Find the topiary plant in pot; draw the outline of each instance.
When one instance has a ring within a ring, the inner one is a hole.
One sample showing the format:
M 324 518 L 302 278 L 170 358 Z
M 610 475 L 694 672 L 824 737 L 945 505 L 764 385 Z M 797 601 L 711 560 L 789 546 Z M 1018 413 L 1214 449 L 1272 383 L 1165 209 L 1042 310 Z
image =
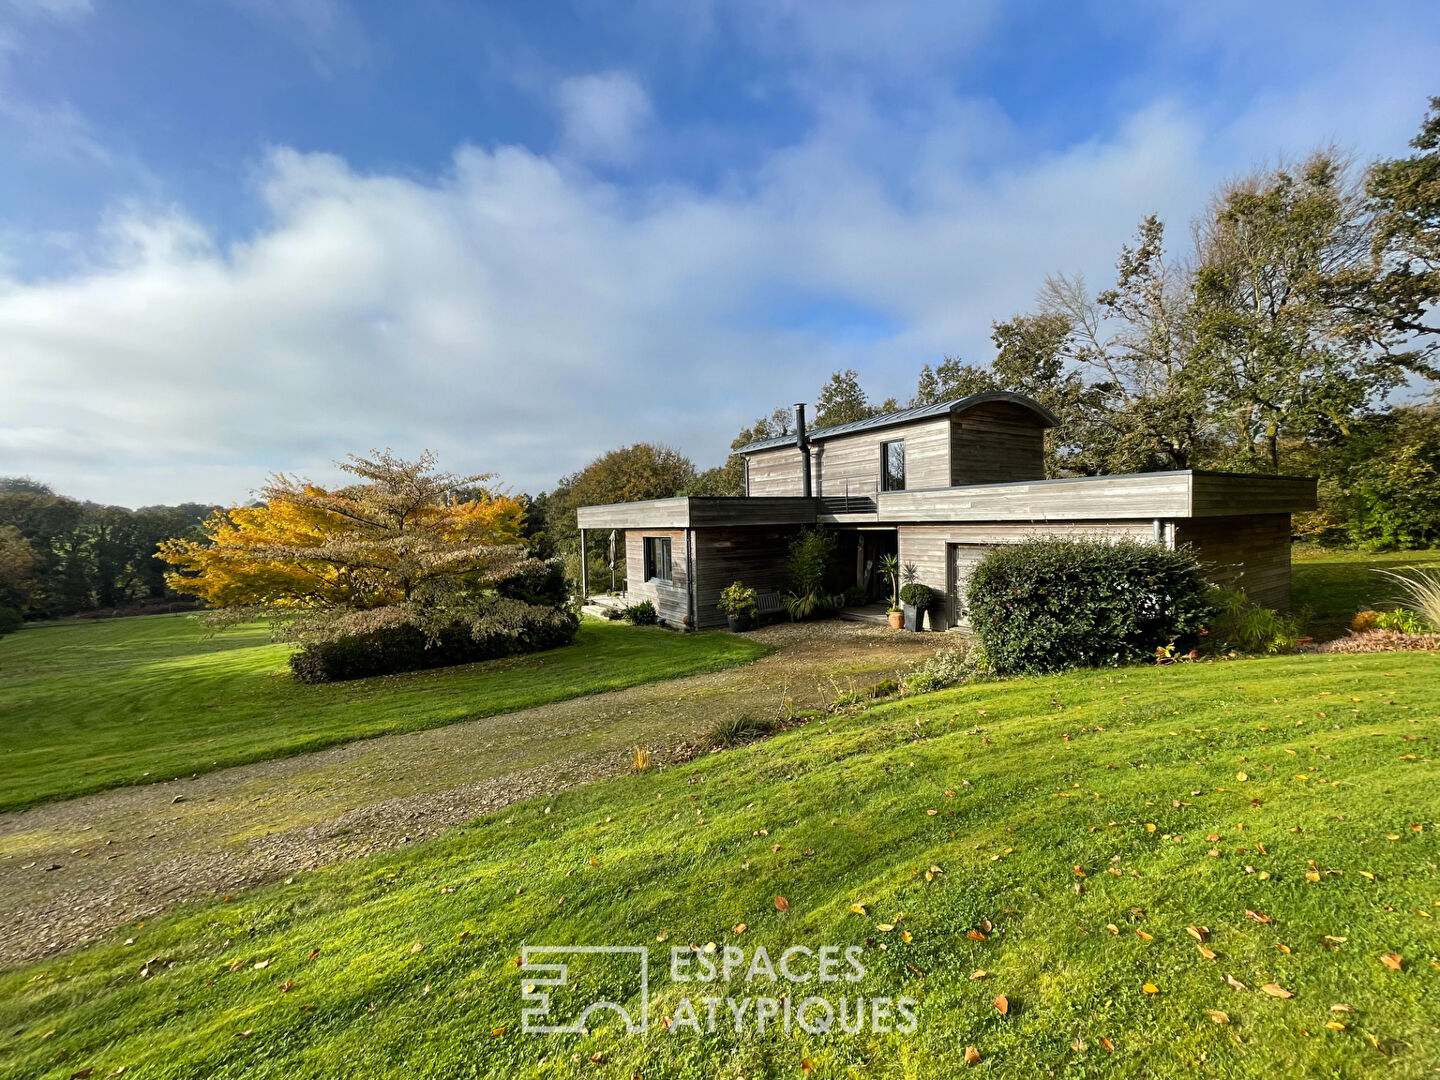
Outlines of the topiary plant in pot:
M 933 596 L 932 591 L 928 586 L 914 581 L 902 587 L 899 594 L 903 612 L 905 629 L 912 632 L 919 632 L 923 612 L 929 607 Z
M 757 598 L 755 589 L 745 586 L 742 582 L 737 581 L 722 591 L 718 609 L 725 613 L 730 631 L 737 633 L 748 631 L 753 628 L 758 610 Z

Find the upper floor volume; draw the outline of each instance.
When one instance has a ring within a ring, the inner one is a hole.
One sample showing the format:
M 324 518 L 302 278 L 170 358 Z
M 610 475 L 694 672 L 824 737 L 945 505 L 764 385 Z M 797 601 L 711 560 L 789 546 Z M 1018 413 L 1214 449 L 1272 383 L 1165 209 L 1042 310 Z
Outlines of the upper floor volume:
M 1044 431 L 1058 423 L 1054 415 L 1040 403 L 1017 394 L 997 391 L 976 394 L 958 400 L 917 407 L 849 423 L 806 431 L 804 405 L 795 405 L 796 432 L 747 444 L 735 451 L 744 458 L 747 496 L 813 496 L 840 512 L 874 512 L 880 493 L 910 491 L 1045 479 Z

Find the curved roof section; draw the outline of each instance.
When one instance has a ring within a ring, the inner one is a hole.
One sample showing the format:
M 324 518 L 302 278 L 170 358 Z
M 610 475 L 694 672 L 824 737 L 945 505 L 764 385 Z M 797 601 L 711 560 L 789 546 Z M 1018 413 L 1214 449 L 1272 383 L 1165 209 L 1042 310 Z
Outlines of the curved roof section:
M 1058 425 L 1058 420 L 1052 412 L 1035 400 L 1026 396 L 1006 391 L 987 391 L 956 400 L 912 408 L 849 423 L 810 430 L 808 440 L 814 442 L 858 432 L 906 424 L 920 420 L 947 415 L 958 415 L 974 407 L 993 402 L 1010 403 L 1029 409 L 1039 417 L 1044 428 Z M 796 436 L 792 434 L 756 441 L 737 448 L 734 452 L 741 454 L 796 444 Z

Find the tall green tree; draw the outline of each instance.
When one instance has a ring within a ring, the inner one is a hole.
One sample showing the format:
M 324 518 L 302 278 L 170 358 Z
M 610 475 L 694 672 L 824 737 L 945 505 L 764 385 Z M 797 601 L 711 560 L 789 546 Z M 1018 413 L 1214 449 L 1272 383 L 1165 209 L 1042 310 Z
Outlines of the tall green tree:
M 868 419 L 884 409 L 871 405 L 859 381 L 858 373 L 853 369 L 834 372 L 819 394 L 814 422 L 816 427 L 828 427 Z
M 1375 224 L 1371 250 L 1372 262 L 1362 273 L 1342 275 L 1335 282 L 1335 299 L 1353 315 L 1354 338 L 1363 346 L 1407 353 L 1414 362 L 1428 362 L 1440 351 L 1440 197 L 1440 97 L 1432 97 L 1419 133 L 1409 144 L 1418 153 L 1375 163 L 1368 172 L 1365 186 Z
M 568 552 L 578 551 L 578 531 L 574 512 L 581 506 L 648 500 L 673 497 L 685 491 L 696 481 L 696 471 L 692 461 L 675 449 L 654 443 L 635 443 L 607 452 L 576 472 L 562 478 L 546 499 L 547 532 L 559 551 Z
M 1307 437 L 1328 422 L 1342 429 L 1423 365 L 1417 358 L 1362 346 L 1379 333 L 1372 317 L 1334 303 L 1337 280 L 1354 287 L 1371 266 L 1376 227 L 1359 184 L 1336 153 L 1326 150 L 1294 165 L 1226 184 L 1199 228 L 1195 292 L 1196 352 L 1208 388 L 1225 412 L 1233 445 L 1231 466 L 1279 472 L 1282 442 Z M 1370 329 L 1356 328 L 1366 318 L 1372 322 Z

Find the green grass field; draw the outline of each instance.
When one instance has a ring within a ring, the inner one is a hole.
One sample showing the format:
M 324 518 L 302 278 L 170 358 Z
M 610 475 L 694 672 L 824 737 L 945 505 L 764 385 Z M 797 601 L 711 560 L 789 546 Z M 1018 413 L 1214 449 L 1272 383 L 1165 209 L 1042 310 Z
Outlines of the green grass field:
M 948 1077 L 966 1075 L 965 1046 L 983 1056 L 975 1075 L 1014 1077 L 1426 1077 L 1440 1060 L 1440 804 L 1435 740 L 1440 734 L 1440 667 L 1433 654 L 1299 656 L 1088 672 L 967 687 L 819 721 L 742 749 L 516 806 L 416 848 L 299 876 L 286 883 L 122 929 L 98 947 L 0 975 L 0 1075 L 18 1077 L 300 1077 L 802 1077 Z M 866 976 L 857 984 L 790 986 L 790 993 L 915 998 L 916 1032 L 810 1035 L 797 1028 L 735 1035 L 722 1013 L 716 1034 L 664 1028 L 685 995 L 775 996 L 788 992 L 764 980 L 721 987 L 670 980 L 667 949 L 712 942 L 778 953 L 789 945 L 859 945 Z M 630 1036 L 606 1013 L 585 1036 L 521 1034 L 522 944 L 648 945 L 652 950 L 650 1031 Z
M 1430 550 L 1378 553 L 1329 549 L 1296 545 L 1292 558 L 1292 610 L 1309 614 L 1322 629 L 1333 629 L 1338 634 L 1362 606 L 1388 609 L 1396 606 L 1400 594 L 1396 583 L 1374 571 L 1381 569 L 1396 571 L 1415 566 L 1440 569 L 1440 550 Z
M 725 633 L 682 636 L 663 630 L 585 620 L 576 644 L 552 652 L 437 671 L 322 686 L 299 685 L 287 673 L 288 646 L 271 644 L 264 624 L 239 627 L 211 636 L 188 616 L 158 616 L 40 626 L 0 640 L 0 811 L 122 785 L 172 779 L 227 766 L 301 753 L 356 739 L 421 729 L 752 661 L 770 650 L 754 642 Z

